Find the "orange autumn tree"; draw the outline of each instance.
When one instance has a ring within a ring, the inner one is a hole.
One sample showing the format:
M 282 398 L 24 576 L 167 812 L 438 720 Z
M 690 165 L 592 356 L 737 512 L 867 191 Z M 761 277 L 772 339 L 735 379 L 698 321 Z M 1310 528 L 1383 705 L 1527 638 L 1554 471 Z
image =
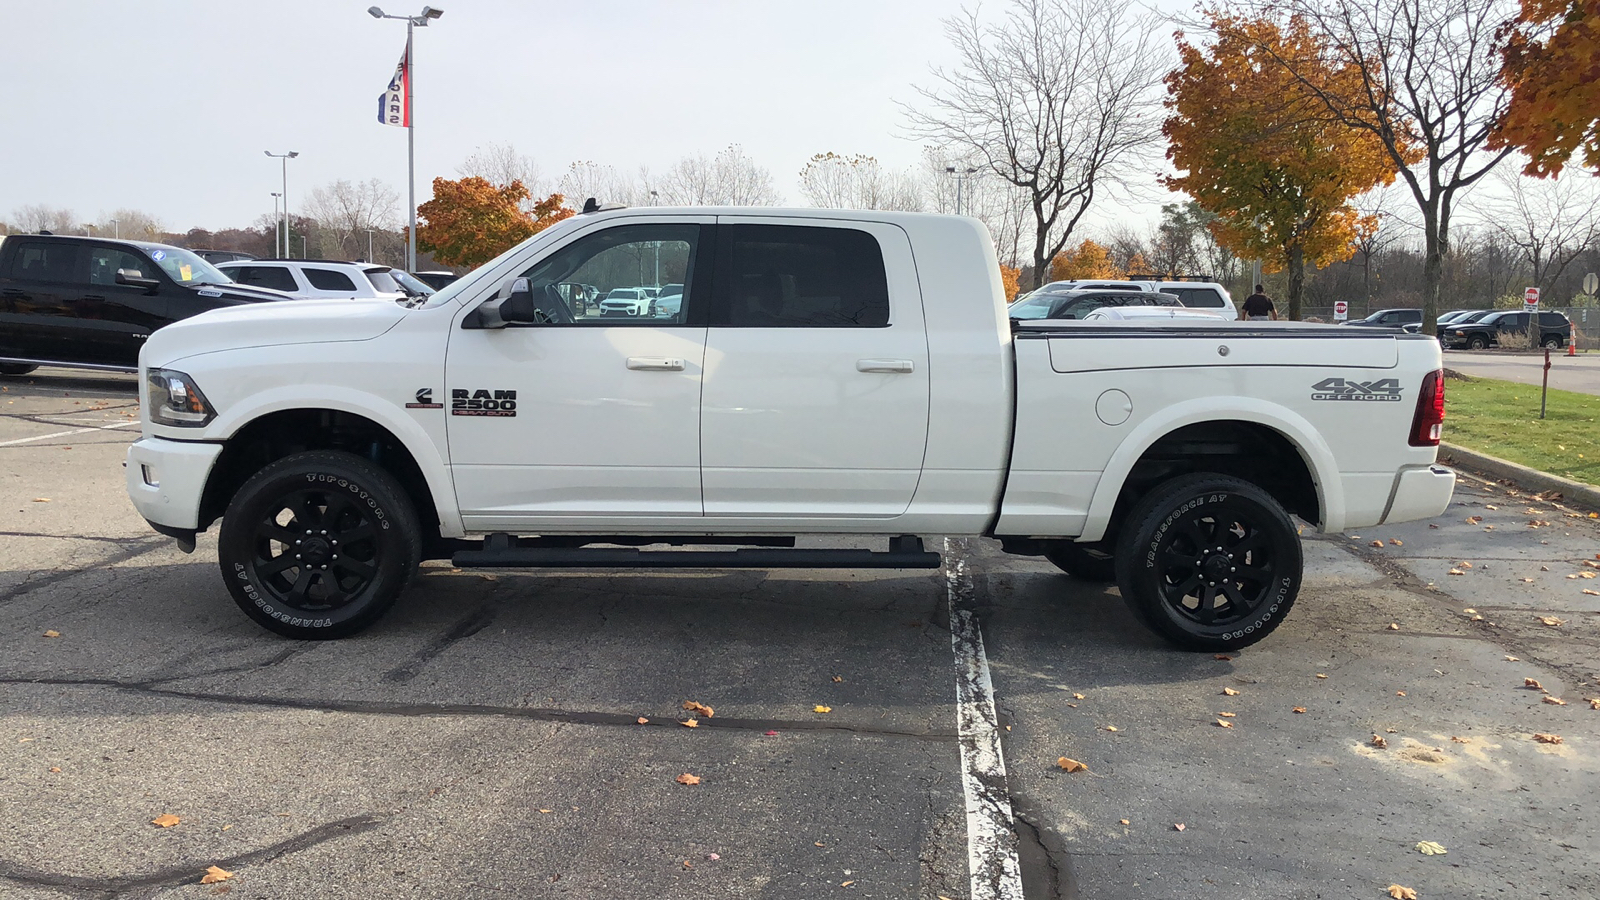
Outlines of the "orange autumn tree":
M 1050 281 L 1098 279 L 1122 279 L 1125 273 L 1115 265 L 1107 248 L 1092 240 L 1085 239 L 1077 248 L 1058 255 L 1052 259 L 1050 270 Z
M 1019 288 L 1020 269 L 1011 267 L 1001 264 L 999 267 L 1002 278 L 1002 284 L 1006 302 L 1010 303 L 1016 298 Z
M 1170 141 L 1168 156 L 1183 174 L 1164 179 L 1169 187 L 1189 194 L 1201 207 L 1220 217 L 1210 226 L 1219 244 L 1242 256 L 1262 259 L 1266 271 L 1289 271 L 1288 315 L 1300 319 L 1306 261 L 1322 267 L 1351 257 L 1359 240 L 1377 228 L 1375 217 L 1361 215 L 1349 201 L 1376 186 L 1393 182 L 1397 170 L 1379 137 L 1334 120 L 1323 97 L 1362 91 L 1360 76 L 1352 67 L 1329 62 L 1321 42 L 1302 19 L 1292 17 L 1284 28 L 1270 20 L 1236 18 L 1211 9 L 1206 15 L 1217 40 L 1203 50 L 1179 38 L 1180 65 L 1166 77 L 1170 116 L 1162 128 Z M 1282 63 L 1293 60 L 1295 72 Z
M 433 183 L 433 199 L 418 206 L 419 225 L 416 237 L 419 249 L 432 253 L 436 260 L 448 266 L 472 267 L 482 264 L 548 226 L 572 215 L 572 211 L 561 207 L 564 198 L 558 193 L 536 203 L 531 212 L 522 210 L 521 203 L 531 199 L 530 191 L 519 180 L 506 185 L 495 185 L 482 177 L 470 176 L 457 180 L 436 178 Z
M 1507 38 L 1502 77 L 1512 90 L 1508 107 L 1491 142 L 1491 147 L 1515 146 L 1529 157 L 1526 174 L 1555 177 L 1574 155 L 1581 153 L 1582 165 L 1600 174 L 1600 0 L 1522 0 L 1521 10 Z

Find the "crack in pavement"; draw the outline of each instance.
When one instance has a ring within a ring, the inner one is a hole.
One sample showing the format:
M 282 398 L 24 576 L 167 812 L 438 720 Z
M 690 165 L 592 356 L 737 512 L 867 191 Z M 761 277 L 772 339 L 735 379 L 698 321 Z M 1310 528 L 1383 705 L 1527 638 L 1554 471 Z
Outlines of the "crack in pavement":
M 0 878 L 22 884 L 101 896 L 109 898 L 135 890 L 198 884 L 206 865 L 216 865 L 225 869 L 272 861 L 335 839 L 371 830 L 382 824 L 383 818 L 364 813 L 331 822 L 266 847 L 220 860 L 171 867 L 147 874 L 114 878 L 98 878 L 56 874 L 0 859 Z
M 0 685 L 34 686 L 101 687 L 147 696 L 229 705 L 418 718 L 441 717 L 495 717 L 598 726 L 667 727 L 685 731 L 673 717 L 647 717 L 651 721 L 641 726 L 638 713 L 614 713 L 551 708 L 498 706 L 489 704 L 415 703 L 351 700 L 317 700 L 176 690 L 157 686 L 172 679 L 131 681 L 108 678 L 84 678 L 0 676 Z M 957 742 L 956 732 L 903 730 L 797 720 L 720 717 L 700 719 L 696 730 L 768 730 L 827 733 L 833 732 L 947 743 Z
M 489 601 L 459 620 L 447 630 L 414 654 L 410 660 L 382 674 L 379 679 L 386 683 L 403 683 L 415 678 L 426 665 L 457 643 L 478 633 L 493 623 L 501 608 L 495 603 L 492 592 Z
M 27 580 L 0 593 L 0 605 L 6 604 L 35 591 L 96 569 L 116 565 L 165 546 L 169 539 L 158 534 L 146 538 L 136 539 L 124 545 L 127 549 L 80 567 L 55 571 L 49 575 Z
M 7 531 L 0 531 L 0 537 L 39 538 L 107 543 L 125 545 L 142 543 L 151 540 L 151 536 L 147 535 L 120 537 L 111 537 L 81 534 L 56 534 L 37 532 Z

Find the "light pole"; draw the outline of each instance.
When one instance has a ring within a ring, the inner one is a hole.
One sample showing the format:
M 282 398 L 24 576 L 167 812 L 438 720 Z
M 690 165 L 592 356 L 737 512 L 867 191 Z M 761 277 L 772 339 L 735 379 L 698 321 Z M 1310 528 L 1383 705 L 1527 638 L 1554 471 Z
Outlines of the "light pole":
M 120 225 L 117 219 L 114 218 L 109 220 L 113 226 L 115 239 L 120 239 Z
M 282 159 L 282 175 L 283 199 L 282 226 L 284 238 L 284 249 L 286 257 L 292 256 L 292 251 L 289 247 L 289 230 L 287 204 L 287 161 L 299 155 L 297 151 L 291 151 L 281 154 L 275 154 L 270 151 L 263 151 L 267 156 Z
M 374 18 L 404 20 L 407 24 L 407 41 L 405 55 L 405 125 L 408 136 L 408 190 L 410 219 L 406 265 L 407 272 L 416 269 L 416 210 L 414 164 L 414 141 L 413 96 L 414 84 L 413 33 L 415 27 L 426 27 L 430 20 L 440 18 L 444 11 L 425 5 L 417 16 L 397 16 L 386 14 L 379 6 L 372 6 L 367 10 Z
M 374 263 L 375 261 L 373 251 L 373 236 L 375 229 L 369 228 L 363 230 L 366 230 L 369 236 L 369 250 L 367 260 L 368 263 Z
M 275 225 L 274 246 L 274 256 L 282 258 L 281 237 L 280 229 Z M 278 202 L 282 194 L 278 192 L 271 192 L 271 195 L 274 199 L 274 208 L 273 219 L 276 223 L 279 218 L 279 211 Z
M 963 183 L 966 177 L 976 173 L 977 169 L 972 166 L 960 171 L 954 166 L 947 166 L 945 170 L 948 174 L 954 175 L 956 179 L 957 189 L 955 215 L 962 215 L 962 193 Z

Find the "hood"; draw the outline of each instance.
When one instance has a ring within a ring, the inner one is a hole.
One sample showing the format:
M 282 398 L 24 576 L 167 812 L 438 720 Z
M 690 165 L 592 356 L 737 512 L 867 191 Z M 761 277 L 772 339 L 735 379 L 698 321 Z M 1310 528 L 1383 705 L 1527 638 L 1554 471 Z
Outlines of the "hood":
M 381 335 L 405 318 L 408 310 L 391 301 L 336 299 L 241 305 L 213 310 L 168 325 L 151 334 L 140 354 L 142 365 L 162 366 L 185 357 L 222 350 L 283 345 L 371 340 Z

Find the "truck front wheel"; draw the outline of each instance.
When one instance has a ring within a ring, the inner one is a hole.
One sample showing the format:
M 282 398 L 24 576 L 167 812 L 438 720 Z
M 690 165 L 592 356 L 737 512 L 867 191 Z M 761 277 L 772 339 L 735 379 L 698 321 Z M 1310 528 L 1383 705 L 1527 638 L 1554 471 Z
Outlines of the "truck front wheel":
M 1297 530 L 1283 508 L 1267 493 L 1242 479 L 1200 472 L 1170 480 L 1156 488 L 1136 505 L 1120 537 L 1116 559 L 1117 581 L 1125 602 L 1144 623 L 1177 647 L 1199 651 L 1230 650 L 1248 646 L 1266 637 L 1283 619 L 1296 599 L 1304 565 Z
M 312 451 L 293 454 L 268 465 L 249 479 L 233 498 L 223 518 L 219 539 L 219 559 L 224 579 L 234 600 L 247 615 L 269 630 L 298 639 L 330 639 L 353 635 L 380 617 L 395 601 L 419 565 L 421 537 L 416 515 L 405 492 L 390 474 L 360 457 L 338 451 Z

